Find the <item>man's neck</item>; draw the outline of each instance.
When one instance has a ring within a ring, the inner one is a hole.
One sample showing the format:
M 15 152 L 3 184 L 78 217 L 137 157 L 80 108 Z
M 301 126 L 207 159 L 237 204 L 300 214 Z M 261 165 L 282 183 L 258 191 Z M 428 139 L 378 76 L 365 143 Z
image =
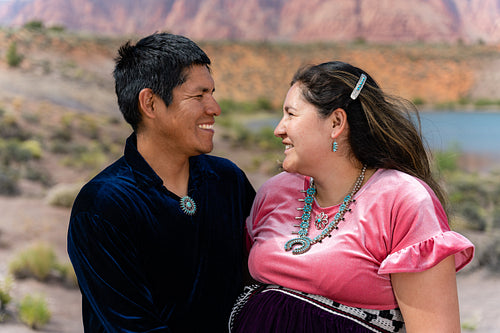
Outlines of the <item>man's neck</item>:
M 189 156 L 181 154 L 177 151 L 173 151 L 165 149 L 154 140 L 151 140 L 144 136 L 138 135 L 137 138 L 137 148 L 140 154 L 163 181 L 163 185 L 170 191 L 181 197 L 187 195 L 189 176 Z

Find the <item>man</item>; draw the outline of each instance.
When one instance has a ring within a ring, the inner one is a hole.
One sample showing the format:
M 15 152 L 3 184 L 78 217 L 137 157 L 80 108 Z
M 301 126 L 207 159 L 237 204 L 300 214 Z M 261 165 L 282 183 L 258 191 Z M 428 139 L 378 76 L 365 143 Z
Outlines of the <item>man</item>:
M 213 149 L 214 119 L 222 111 L 213 96 L 214 84 L 209 67 L 210 59 L 195 43 L 185 37 L 164 33 L 156 33 L 139 41 L 135 46 L 127 43 L 119 49 L 114 75 L 119 107 L 126 121 L 132 126 L 133 132 L 127 140 L 124 156 L 108 167 L 83 187 L 73 206 L 68 233 L 68 252 L 75 270 L 82 295 L 84 332 L 226 332 L 228 318 L 233 303 L 242 289 L 246 259 L 244 252 L 244 221 L 249 212 L 255 193 L 244 173 L 231 162 L 223 158 L 207 155 Z

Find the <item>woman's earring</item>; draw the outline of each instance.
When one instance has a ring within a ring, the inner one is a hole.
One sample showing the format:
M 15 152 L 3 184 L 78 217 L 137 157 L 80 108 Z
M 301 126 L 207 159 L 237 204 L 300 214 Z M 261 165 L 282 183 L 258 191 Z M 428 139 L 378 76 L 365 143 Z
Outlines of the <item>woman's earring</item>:
M 332 146 L 332 150 L 333 152 L 337 152 L 338 148 L 338 144 L 335 138 Z

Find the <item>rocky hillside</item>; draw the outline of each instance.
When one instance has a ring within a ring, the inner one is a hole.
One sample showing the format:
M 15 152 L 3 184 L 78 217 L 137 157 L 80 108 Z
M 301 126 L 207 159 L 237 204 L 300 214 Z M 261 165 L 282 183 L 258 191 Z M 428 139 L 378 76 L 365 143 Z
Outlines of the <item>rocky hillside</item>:
M 357 39 L 378 42 L 410 42 L 414 41 L 435 42 L 500 43 L 500 0 L 407 0 L 403 1 L 383 0 L 322 1 L 318 0 L 205 0 L 201 1 L 185 0 L 108 0 L 104 1 L 88 0 L 2 0 L 0 4 L 0 24 L 6 26 L 21 26 L 30 20 L 40 20 L 49 25 L 61 25 L 71 30 L 97 32 L 103 34 L 148 34 L 161 29 L 186 35 L 199 40 L 225 40 L 312 41 L 351 41 Z
M 253 101 L 264 97 L 279 109 L 294 71 L 301 65 L 326 61 L 334 59 L 350 62 L 366 70 L 387 90 L 413 100 L 438 106 L 476 101 L 480 99 L 500 101 L 500 47 L 489 45 L 462 46 L 436 46 L 421 44 L 398 46 L 383 46 L 364 43 L 337 43 L 295 44 L 255 42 L 200 42 L 201 45 L 212 59 L 218 99 L 229 99 L 237 101 Z M 107 38 L 53 31 L 46 29 L 35 31 L 24 29 L 16 30 L 6 29 L 0 31 L 0 96 L 18 96 L 30 100 L 45 100 L 62 106 L 75 108 L 83 111 L 100 113 L 117 112 L 111 73 L 113 69 L 113 58 L 119 45 L 126 41 L 126 37 Z M 9 67 L 6 61 L 6 51 L 15 43 L 22 60 L 18 68 Z

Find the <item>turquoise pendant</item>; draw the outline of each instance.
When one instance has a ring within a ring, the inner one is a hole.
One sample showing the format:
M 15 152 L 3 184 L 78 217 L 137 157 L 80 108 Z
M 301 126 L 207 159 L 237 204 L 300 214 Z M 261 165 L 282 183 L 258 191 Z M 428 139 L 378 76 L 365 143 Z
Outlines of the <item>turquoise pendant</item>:
M 306 252 L 310 249 L 311 245 L 311 239 L 308 237 L 298 237 L 300 238 L 295 238 L 288 241 L 285 245 L 285 250 L 287 251 L 292 250 L 293 255 L 294 254 L 301 254 Z M 295 246 L 297 244 L 301 245 L 299 247 L 293 248 L 294 244 Z
M 196 208 L 197 210 L 196 204 L 193 199 L 186 195 L 187 196 L 182 197 L 180 201 L 180 205 L 181 209 L 185 214 L 190 215 L 194 215 L 196 212 Z

